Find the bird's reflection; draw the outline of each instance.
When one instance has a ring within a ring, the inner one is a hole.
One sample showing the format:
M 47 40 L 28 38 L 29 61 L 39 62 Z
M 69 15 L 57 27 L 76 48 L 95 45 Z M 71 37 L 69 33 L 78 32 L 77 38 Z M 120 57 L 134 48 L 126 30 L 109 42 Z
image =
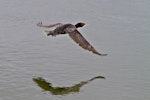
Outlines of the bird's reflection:
M 51 83 L 47 82 L 46 80 L 41 77 L 35 78 L 33 78 L 33 81 L 41 88 L 45 91 L 49 91 L 51 94 L 56 95 L 63 95 L 71 93 L 79 92 L 81 87 L 90 82 L 96 79 L 101 79 L 99 78 L 104 79 L 106 78 L 102 76 L 97 76 L 95 77 L 94 77 L 86 81 L 82 81 L 79 83 L 69 87 L 53 87 Z

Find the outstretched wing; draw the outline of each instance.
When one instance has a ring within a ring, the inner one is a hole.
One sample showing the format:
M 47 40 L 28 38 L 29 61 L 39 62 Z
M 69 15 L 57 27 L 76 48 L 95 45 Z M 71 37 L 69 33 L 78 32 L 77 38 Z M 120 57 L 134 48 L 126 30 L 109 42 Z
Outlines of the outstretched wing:
M 78 30 L 74 30 L 73 32 L 68 33 L 71 38 L 78 44 L 80 44 L 78 45 L 85 49 L 91 51 L 95 54 L 103 56 L 106 56 L 106 54 L 102 54 L 95 50 L 95 48 L 81 35 L 83 34 L 80 34 Z

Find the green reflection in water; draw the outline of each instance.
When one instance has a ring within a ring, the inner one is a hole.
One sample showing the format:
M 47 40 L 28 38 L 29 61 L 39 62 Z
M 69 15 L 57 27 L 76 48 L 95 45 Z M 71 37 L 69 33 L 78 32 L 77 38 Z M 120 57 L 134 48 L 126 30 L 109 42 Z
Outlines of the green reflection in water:
M 56 95 L 63 95 L 76 92 L 79 92 L 81 87 L 86 84 L 96 79 L 101 79 L 99 78 L 104 79 L 106 78 L 102 76 L 98 76 L 96 77 L 89 79 L 91 80 L 83 81 L 81 82 L 72 86 L 68 87 L 53 87 L 51 83 L 48 82 L 44 79 L 40 77 L 36 78 L 33 78 L 33 81 L 40 87 L 45 91 L 49 91 L 51 94 Z

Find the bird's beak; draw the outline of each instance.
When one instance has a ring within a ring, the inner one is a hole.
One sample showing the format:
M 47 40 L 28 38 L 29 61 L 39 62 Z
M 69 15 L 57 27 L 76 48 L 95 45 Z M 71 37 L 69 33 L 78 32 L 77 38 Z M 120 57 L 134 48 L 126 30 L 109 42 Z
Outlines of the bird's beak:
M 88 24 L 84 23 L 84 26 L 88 26 Z

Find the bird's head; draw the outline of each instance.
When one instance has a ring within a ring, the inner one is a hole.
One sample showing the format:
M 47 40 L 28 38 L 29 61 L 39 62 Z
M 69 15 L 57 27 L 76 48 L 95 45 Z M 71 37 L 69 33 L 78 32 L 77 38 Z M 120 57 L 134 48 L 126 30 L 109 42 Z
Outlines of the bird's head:
M 76 28 L 82 27 L 87 24 L 80 22 L 75 25 Z

